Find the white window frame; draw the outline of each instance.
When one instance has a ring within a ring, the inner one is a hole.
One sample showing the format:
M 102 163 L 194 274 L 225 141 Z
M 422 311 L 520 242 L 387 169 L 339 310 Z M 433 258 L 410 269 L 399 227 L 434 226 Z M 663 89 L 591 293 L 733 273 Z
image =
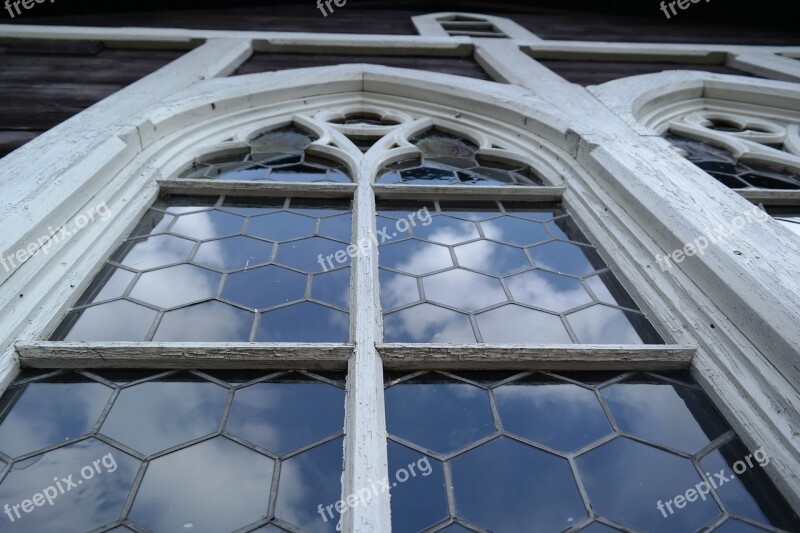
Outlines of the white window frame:
M 125 28 L 12 26 L 0 27 L 0 42 L 19 39 L 92 39 L 113 46 L 194 48 L 184 56 L 81 113 L 0 160 L 0 211 L 0 251 L 8 257 L 54 227 L 69 226 L 86 207 L 105 202 L 115 215 L 105 224 L 93 224 L 42 253 L 36 253 L 11 273 L 0 272 L 0 391 L 8 387 L 23 365 L 65 368 L 109 366 L 348 369 L 344 495 L 387 475 L 382 373 L 384 368 L 666 369 L 687 367 L 749 447 L 764 446 L 771 459 L 767 471 L 796 510 L 800 510 L 800 446 L 796 437 L 799 416 L 800 287 L 796 270 L 800 246 L 779 223 L 766 222 L 711 246 L 705 254 L 664 273 L 655 266 L 654 255 L 672 252 L 740 214 L 746 202 L 668 149 L 656 131 L 641 125 L 636 105 L 656 107 L 697 96 L 698 75 L 706 92 L 732 86 L 741 95 L 764 92 L 771 106 L 793 108 L 800 92 L 797 84 L 719 75 L 671 73 L 671 84 L 647 85 L 637 77 L 587 89 L 568 83 L 533 59 L 599 57 L 611 61 L 673 59 L 696 63 L 699 57 L 777 79 L 800 81 L 800 48 L 712 45 L 608 44 L 544 41 L 532 34 L 499 39 L 427 36 L 393 36 Z M 340 153 L 357 179 L 357 187 L 281 185 L 257 188 L 244 184 L 178 183 L 171 178 L 191 159 L 256 125 L 328 108 L 368 106 L 400 110 L 491 135 L 526 157 L 540 171 L 564 181 L 545 188 L 498 189 L 439 188 L 426 192 L 439 198 L 562 199 L 668 343 L 662 346 L 475 346 L 382 344 L 376 250 L 353 261 L 351 343 L 338 345 L 159 343 L 53 343 L 42 341 L 161 191 L 178 193 L 211 186 L 217 193 L 260 194 L 354 197 L 356 240 L 374 230 L 376 198 L 415 198 L 423 194 L 412 186 L 382 186 L 371 183 L 380 162 L 377 157 Z M 226 78 L 255 51 L 279 52 L 474 56 L 499 84 L 433 73 L 364 65 L 326 67 Z M 388 494 L 346 513 L 345 531 L 390 531 Z M 614 84 L 650 88 L 625 108 L 628 93 L 612 91 Z M 731 255 L 744 247 L 750 254 Z

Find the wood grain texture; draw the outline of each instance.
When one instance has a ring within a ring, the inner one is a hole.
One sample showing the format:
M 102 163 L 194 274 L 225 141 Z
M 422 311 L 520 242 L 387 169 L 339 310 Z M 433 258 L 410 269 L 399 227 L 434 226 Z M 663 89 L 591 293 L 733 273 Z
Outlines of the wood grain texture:
M 257 52 L 236 71 L 234 75 L 312 67 L 345 64 L 363 63 L 374 64 L 392 67 L 415 69 L 462 76 L 476 79 L 487 80 L 491 79 L 488 75 L 474 60 L 471 56 L 455 57 L 440 57 L 373 55 L 351 55 L 308 53 L 271 53 Z
M 276 344 L 268 345 L 252 343 L 151 343 L 147 344 L 114 342 L 35 342 L 24 344 L 17 344 L 16 348 L 22 368 L 134 368 L 179 369 L 185 368 L 208 369 L 289 369 L 342 370 L 347 368 L 347 362 L 353 352 L 353 346 L 345 344 Z
M 181 52 L 171 51 L 113 50 L 104 48 L 95 41 L 21 41 L 0 50 L 0 93 L 4 96 L 0 101 L 0 158 L 47 130 L 161 67 L 179 56 Z
M 387 369 L 445 369 L 496 370 L 501 369 L 520 370 L 664 370 L 689 368 L 696 351 L 695 347 L 689 346 L 667 345 L 624 346 L 620 345 L 582 345 L 578 346 L 560 345 L 482 345 L 406 344 L 382 344 L 377 347 Z

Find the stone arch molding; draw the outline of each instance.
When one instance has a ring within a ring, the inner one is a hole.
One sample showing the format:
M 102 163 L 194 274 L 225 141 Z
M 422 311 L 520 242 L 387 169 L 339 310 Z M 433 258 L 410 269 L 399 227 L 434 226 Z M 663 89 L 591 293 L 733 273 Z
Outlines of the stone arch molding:
M 521 88 L 445 75 L 366 65 L 347 66 L 314 68 L 210 80 L 177 95 L 139 116 L 137 128 L 143 148 L 136 158 L 140 168 L 155 168 L 159 179 L 173 179 L 194 162 L 213 156 L 247 148 L 248 141 L 260 133 L 293 123 L 313 132 L 317 138 L 309 147 L 309 153 L 333 159 L 346 165 L 354 175 L 365 171 L 373 179 L 380 166 L 419 154 L 419 149 L 409 142 L 409 138 L 432 127 L 466 138 L 479 146 L 478 156 L 485 159 L 527 164 L 542 177 L 547 185 L 561 186 L 569 172 L 581 170 L 572 158 L 577 152 L 577 141 L 555 108 Z M 340 124 L 335 121 L 354 114 L 377 117 L 388 124 Z M 352 142 L 352 138 L 367 138 L 376 142 L 365 154 Z
M 594 94 L 620 116 L 633 128 L 643 135 L 661 135 L 673 133 L 698 140 L 727 150 L 739 161 L 800 171 L 800 85 L 785 82 L 699 72 L 675 71 L 633 77 L 614 81 L 592 88 Z

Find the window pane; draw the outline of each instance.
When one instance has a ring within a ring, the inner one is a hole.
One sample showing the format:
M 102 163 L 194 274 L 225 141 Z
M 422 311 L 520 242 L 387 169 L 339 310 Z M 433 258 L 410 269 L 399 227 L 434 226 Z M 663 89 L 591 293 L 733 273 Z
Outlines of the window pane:
M 0 468 L 0 501 L 7 505 L 2 531 L 61 531 L 67 523 L 71 531 L 86 531 L 105 526 L 137 525 L 152 531 L 187 531 L 215 533 L 261 526 L 277 531 L 293 526 L 316 531 L 335 531 L 336 522 L 320 518 L 317 505 L 337 502 L 341 495 L 345 374 L 293 372 L 162 372 L 100 371 L 94 372 L 60 372 L 31 377 L 23 374 L 0 400 Z M 129 511 L 124 504 L 132 500 Z
M 470 141 L 434 128 L 409 140 L 421 151 L 421 157 L 404 160 L 387 165 L 380 171 L 376 181 L 381 184 L 402 183 L 428 185 L 464 185 L 487 186 L 518 185 L 534 186 L 545 184 L 528 165 L 509 162 L 505 163 L 486 159 L 477 155 L 478 147 Z
M 378 204 L 378 222 L 381 298 L 384 315 L 384 337 L 386 342 L 592 344 L 620 344 L 661 343 L 660 337 L 565 210 L 557 205 L 484 202 L 480 203 L 441 203 L 431 204 Z
M 797 173 L 782 169 L 738 162 L 733 154 L 721 148 L 715 147 L 701 141 L 669 133 L 665 138 L 678 147 L 687 152 L 689 160 L 728 187 L 735 189 L 753 188 L 776 189 L 800 189 L 800 177 Z
M 427 531 L 455 520 L 453 531 L 472 531 L 467 525 L 496 532 L 561 531 L 590 523 L 590 507 L 604 522 L 636 530 L 663 532 L 700 530 L 726 512 L 769 526 L 797 532 L 800 521 L 762 470 L 769 460 L 760 448 L 751 453 L 744 447 L 704 393 L 687 373 L 658 374 L 590 372 L 556 374 L 507 372 L 430 372 L 407 374 L 387 374 L 385 394 L 393 528 L 397 531 Z M 616 531 L 607 524 L 595 521 L 589 530 Z M 717 505 L 711 493 L 717 494 L 723 506 Z M 450 472 L 451 483 L 445 483 L 445 470 Z M 737 524 L 725 522 L 720 531 Z M 719 472 L 729 481 L 720 482 Z
M 295 126 L 288 126 L 264 133 L 249 141 L 249 149 L 243 149 L 224 155 L 210 157 L 194 164 L 179 177 L 185 179 L 200 179 L 285 182 L 331 182 L 348 183 L 352 181 L 346 168 L 341 163 L 306 154 L 306 149 L 317 137 Z
M 53 335 L 53 340 L 82 341 L 115 341 L 304 342 L 344 342 L 348 341 L 350 271 L 346 249 L 351 240 L 352 213 L 349 201 L 270 198 L 196 197 L 172 197 L 153 206 L 125 242 L 118 249 Z
M 784 208 L 778 207 L 772 207 L 767 210 L 774 218 L 791 231 L 800 236 L 800 209 L 796 207 L 788 207 Z

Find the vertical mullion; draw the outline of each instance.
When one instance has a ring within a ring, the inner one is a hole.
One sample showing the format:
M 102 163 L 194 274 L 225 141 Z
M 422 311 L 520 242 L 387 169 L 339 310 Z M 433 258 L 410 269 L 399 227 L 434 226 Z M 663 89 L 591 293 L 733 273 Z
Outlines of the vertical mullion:
M 350 495 L 356 495 L 362 490 L 380 487 L 380 483 L 388 474 L 382 361 L 376 349 L 376 343 L 382 336 L 382 318 L 380 314 L 377 257 L 377 249 L 373 241 L 376 212 L 374 193 L 371 186 L 370 157 L 363 157 L 360 161 L 356 178 L 358 185 L 354 200 L 354 243 L 367 243 L 353 259 L 353 295 L 351 309 L 351 333 L 355 348 L 348 365 L 345 435 L 345 470 L 343 482 L 343 501 Z M 343 531 L 355 533 L 390 532 L 389 492 L 378 491 L 367 503 L 360 502 L 343 514 Z

